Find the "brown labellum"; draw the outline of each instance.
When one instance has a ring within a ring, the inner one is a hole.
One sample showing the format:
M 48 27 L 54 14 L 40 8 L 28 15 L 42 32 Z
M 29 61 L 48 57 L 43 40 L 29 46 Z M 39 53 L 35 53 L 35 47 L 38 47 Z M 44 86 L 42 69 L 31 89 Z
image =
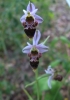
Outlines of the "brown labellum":
M 36 26 L 38 25 L 38 22 L 34 22 L 34 20 L 32 16 L 27 16 L 26 18 L 26 22 L 23 23 L 24 29 L 24 31 L 29 38 L 33 38 L 36 30 Z
M 63 77 L 62 75 L 56 75 L 54 78 L 54 80 L 62 81 Z
M 36 30 L 36 28 L 34 29 L 29 29 L 31 28 L 27 29 L 24 29 L 24 31 L 29 38 L 33 38 Z
M 40 61 L 30 61 L 30 64 L 33 69 L 37 69 L 39 62 Z
M 33 60 L 33 62 L 30 58 L 30 64 L 33 69 L 37 69 L 37 68 L 39 64 L 39 59 Z
M 26 18 L 26 22 L 30 23 L 28 22 L 34 22 L 34 18 L 31 16 L 27 16 Z
M 31 54 L 35 56 L 36 55 L 38 55 L 38 51 L 31 51 Z

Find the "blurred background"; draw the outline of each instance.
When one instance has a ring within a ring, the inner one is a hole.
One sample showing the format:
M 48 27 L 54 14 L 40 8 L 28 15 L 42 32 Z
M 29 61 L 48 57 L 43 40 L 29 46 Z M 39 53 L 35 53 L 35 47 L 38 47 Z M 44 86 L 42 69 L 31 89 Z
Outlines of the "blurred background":
M 36 28 L 39 29 L 41 32 L 42 36 L 40 42 L 42 42 L 46 37 L 50 35 L 50 37 L 46 44 L 48 47 L 49 45 L 49 50 L 48 52 L 43 54 L 42 57 L 39 62 L 39 66 L 38 68 L 39 72 L 39 76 L 45 73 L 44 70 L 47 69 L 48 65 L 50 65 L 54 68 L 58 70 L 61 75 L 62 75 L 64 80 L 60 82 L 54 81 L 52 83 L 52 87 L 51 91 L 48 87 L 47 82 L 47 78 L 41 79 L 39 82 L 40 90 L 40 94 L 41 100 L 70 100 L 70 9 L 65 0 L 30 0 L 32 2 L 33 2 L 38 10 L 37 14 L 41 16 L 44 20 L 42 24 L 41 24 Z M 27 96 L 26 95 L 22 89 L 21 86 L 22 84 L 23 86 L 33 81 L 34 79 L 34 73 L 29 63 L 29 59 L 27 55 L 22 53 L 22 48 L 27 45 L 26 42 L 29 41 L 29 40 L 25 33 L 24 34 L 24 29 L 21 23 L 20 22 L 20 18 L 23 14 L 23 9 L 26 9 L 28 2 L 29 4 L 29 0 L 4 0 L 0 0 L 0 100 L 28 100 Z M 27 90 L 35 100 L 36 100 L 36 93 L 37 91 L 35 86 L 30 87 L 26 88 Z

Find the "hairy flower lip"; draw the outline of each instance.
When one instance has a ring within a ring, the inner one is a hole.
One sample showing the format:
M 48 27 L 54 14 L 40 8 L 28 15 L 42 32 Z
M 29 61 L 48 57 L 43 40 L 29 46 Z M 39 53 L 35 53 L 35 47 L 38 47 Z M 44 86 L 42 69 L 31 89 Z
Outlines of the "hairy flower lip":
M 38 60 L 33 61 L 35 60 L 31 61 L 30 59 L 30 64 L 33 69 L 37 69 L 39 64 L 39 60 L 37 59 Z
M 31 16 L 27 16 L 26 18 L 26 22 L 30 23 L 28 22 L 34 22 L 34 18 Z
M 25 27 L 24 31 L 29 38 L 33 38 L 36 30 L 36 28 L 32 29 L 28 28 L 27 30 Z
M 38 55 L 38 51 L 31 51 L 31 54 L 34 55 Z

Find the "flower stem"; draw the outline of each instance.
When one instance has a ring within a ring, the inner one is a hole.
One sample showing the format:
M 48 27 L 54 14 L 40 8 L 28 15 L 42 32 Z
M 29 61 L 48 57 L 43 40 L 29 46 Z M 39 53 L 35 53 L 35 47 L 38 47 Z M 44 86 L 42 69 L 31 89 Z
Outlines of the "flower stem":
M 38 78 L 38 70 L 36 68 L 35 72 L 35 76 L 37 88 L 37 100 L 39 100 L 39 86 L 37 76 Z
M 22 87 L 23 90 L 27 96 L 28 96 L 29 100 L 33 100 L 33 99 L 24 87 Z
M 34 81 L 30 83 L 25 86 L 25 88 L 26 88 L 35 84 L 37 82 L 35 81 Z M 47 77 L 47 74 L 45 74 L 41 75 L 41 76 L 36 79 L 39 80 L 45 77 Z

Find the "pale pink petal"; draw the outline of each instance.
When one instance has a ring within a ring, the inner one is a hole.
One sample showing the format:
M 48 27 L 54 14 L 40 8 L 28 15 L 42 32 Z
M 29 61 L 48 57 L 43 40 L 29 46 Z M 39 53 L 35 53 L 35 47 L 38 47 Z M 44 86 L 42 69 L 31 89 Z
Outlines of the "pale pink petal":
M 41 43 L 41 44 L 36 45 L 39 47 L 37 48 L 41 48 L 48 49 L 49 47 L 44 45 L 44 44 Z
M 27 11 L 25 10 L 23 10 L 24 14 L 27 14 Z
M 24 53 L 29 53 L 31 49 L 32 46 L 27 46 L 23 48 L 22 51 Z
M 48 48 L 47 46 L 37 45 L 36 46 L 40 53 L 43 53 L 48 51 L 47 47 Z
M 35 15 L 35 13 L 39 10 L 37 9 L 36 9 L 32 11 L 31 14 L 31 15 Z
M 33 39 L 33 45 L 37 45 L 40 39 L 41 35 L 40 31 L 38 31 L 40 30 L 36 31 L 34 36 Z
M 46 71 L 45 69 L 46 74 L 51 75 L 55 74 L 54 73 L 54 69 L 50 67 L 52 66 L 50 64 L 47 69 Z
M 28 46 L 30 46 L 32 45 L 28 42 L 27 41 Z
M 27 11 L 33 12 L 31 11 L 35 10 L 35 8 L 34 4 L 29 2 L 28 6 L 27 7 Z
M 43 21 L 43 19 L 39 16 L 35 14 L 35 19 L 38 23 L 42 23 Z
M 51 82 L 53 78 L 53 76 L 49 76 L 48 83 L 49 88 L 51 89 L 52 87 L 51 86 Z
M 54 76 L 54 69 L 52 69 L 50 65 L 49 65 L 47 69 L 46 71 L 45 69 L 46 74 L 49 75 L 50 75 L 48 79 L 48 85 L 51 90 L 51 82 Z
M 28 54 L 31 52 L 28 50 L 25 50 L 21 52 Z
M 23 15 L 20 19 L 21 24 L 22 23 L 25 22 L 25 15 Z
M 48 51 L 48 50 L 40 48 L 38 49 L 40 53 L 43 53 Z

